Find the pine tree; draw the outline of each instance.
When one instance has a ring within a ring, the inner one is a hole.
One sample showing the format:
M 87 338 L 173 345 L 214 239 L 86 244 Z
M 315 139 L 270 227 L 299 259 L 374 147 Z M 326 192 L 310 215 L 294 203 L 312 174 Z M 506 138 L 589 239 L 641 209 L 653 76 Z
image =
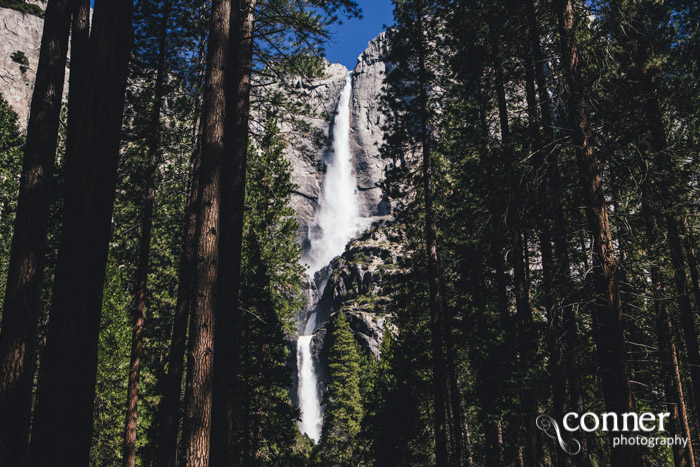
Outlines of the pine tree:
M 18 127 L 18 116 L 0 93 L 0 221 L 0 265 L 0 296 L 4 297 L 4 292 L 6 284 L 13 224 L 16 207 L 16 200 L 19 187 L 19 175 L 21 168 L 22 149 L 24 141 Z
M 358 347 L 347 320 L 343 312 L 339 310 L 331 321 L 329 332 L 330 339 L 328 357 L 329 382 L 324 403 L 324 416 L 322 438 L 319 447 L 323 465 L 354 465 L 352 454 L 362 419 L 362 404 L 360 392 L 360 355 Z
M 195 291 L 190 321 L 187 382 L 185 398 L 185 415 L 182 440 L 183 444 L 181 462 L 193 466 L 208 466 L 210 452 L 212 415 L 212 397 L 216 295 L 218 275 L 220 198 L 221 194 L 221 166 L 224 154 L 224 123 L 226 107 L 225 74 L 229 42 L 231 1 L 227 0 L 213 1 L 208 44 L 205 88 L 202 112 L 202 151 L 198 185 L 199 195 L 195 254 L 196 262 L 194 269 L 192 286 Z
M 251 145 L 248 157 L 250 177 L 247 182 L 242 277 L 240 294 L 242 310 L 242 350 L 246 357 L 240 370 L 243 376 L 248 405 L 245 410 L 247 423 L 238 427 L 245 431 L 240 438 L 248 437 L 248 442 L 241 443 L 239 450 L 249 449 L 240 456 L 250 465 L 280 465 L 298 462 L 301 454 L 294 446 L 296 437 L 295 412 L 289 400 L 288 389 L 291 383 L 291 376 L 287 365 L 289 350 L 286 339 L 293 324 L 293 320 L 302 304 L 295 296 L 299 296 L 303 271 L 299 264 L 300 249 L 296 239 L 298 225 L 294 217 L 294 212 L 289 203 L 294 186 L 291 181 L 291 167 L 284 154 L 284 145 L 272 113 L 268 118 L 258 147 Z

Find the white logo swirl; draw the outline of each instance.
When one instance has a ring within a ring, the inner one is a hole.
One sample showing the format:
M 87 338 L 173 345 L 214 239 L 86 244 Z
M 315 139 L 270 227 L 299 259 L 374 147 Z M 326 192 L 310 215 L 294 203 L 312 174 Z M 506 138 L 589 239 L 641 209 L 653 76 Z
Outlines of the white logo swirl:
M 558 423 L 555 419 L 548 415 L 543 414 L 536 417 L 536 426 L 550 438 L 557 440 L 562 450 L 570 455 L 578 455 L 581 451 L 581 443 L 573 437 L 568 445 L 562 437 Z

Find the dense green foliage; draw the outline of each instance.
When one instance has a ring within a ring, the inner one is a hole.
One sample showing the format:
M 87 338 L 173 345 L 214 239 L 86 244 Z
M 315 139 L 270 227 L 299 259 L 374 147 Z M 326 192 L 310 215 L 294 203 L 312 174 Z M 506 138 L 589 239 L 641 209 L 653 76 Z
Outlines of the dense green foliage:
M 12 233 L 17 195 L 19 188 L 19 177 L 24 139 L 18 128 L 18 116 L 0 93 L 0 291 L 5 291 L 6 277 L 9 260 L 10 243 L 12 238 Z M 0 304 L 4 297 L 4 293 L 0 298 Z
M 570 111 L 561 63 L 560 20 L 555 13 L 562 2 L 485 2 L 462 4 L 441 1 L 403 0 L 394 2 L 397 25 L 390 33 L 392 70 L 387 79 L 386 110 L 390 116 L 383 152 L 394 168 L 387 183 L 405 228 L 403 273 L 391 278 L 392 314 L 399 333 L 390 346 L 388 367 L 375 383 L 381 415 L 367 420 L 377 465 L 428 465 L 435 462 L 431 435 L 432 370 L 429 366 L 428 286 L 419 279 L 425 276 L 420 126 L 420 91 L 425 90 L 430 121 L 433 183 L 441 189 L 434 194 L 441 272 L 446 364 L 453 376 L 445 390 L 458 392 L 447 407 L 450 464 L 496 465 L 544 462 L 565 465 L 566 456 L 533 426 L 536 413 L 558 414 L 557 409 L 603 413 L 607 408 L 599 377 L 595 314 L 593 234 L 587 225 L 578 164 L 568 131 Z M 695 3 L 613 2 L 573 2 L 583 84 L 612 227 L 630 374 L 636 411 L 670 410 L 678 399 L 668 379 L 672 356 L 679 359 L 691 439 L 697 439 L 691 380 L 692 350 L 688 351 L 688 329 L 697 328 L 697 315 L 683 326 L 683 294 L 695 311 L 700 305 L 696 269 L 698 137 L 697 103 L 696 7 Z M 585 462 L 602 466 L 610 463 L 608 439 L 579 432 L 573 435 L 584 443 Z M 660 447 L 642 450 L 645 465 L 670 465 L 678 451 Z M 658 328 L 663 307 L 669 307 L 677 355 L 668 354 L 667 337 Z M 654 263 L 663 266 L 661 282 L 653 282 L 649 271 Z M 423 45 L 423 74 L 419 60 L 420 34 L 430 38 Z M 524 277 L 518 277 L 518 255 L 524 263 Z M 679 420 L 669 434 L 683 434 Z M 672 249 L 675 235 L 683 249 Z
M 324 408 L 323 435 L 320 444 L 320 449 L 322 465 L 356 465 L 351 455 L 357 449 L 357 439 L 363 414 L 360 389 L 361 379 L 360 354 L 359 349 L 344 313 L 339 311 L 333 318 L 329 327 L 328 360 L 329 383 L 326 389 Z
M 244 382 L 241 397 L 246 422 L 240 425 L 242 457 L 248 465 L 300 465 L 306 453 L 302 445 L 296 446 L 298 432 L 294 423 L 298 415 L 289 401 L 288 389 L 291 383 L 291 375 L 287 364 L 290 354 L 287 338 L 293 326 L 293 320 L 302 305 L 300 295 L 303 270 L 299 264 L 300 248 L 296 241 L 297 223 L 289 203 L 294 185 L 290 182 L 291 166 L 284 156 L 284 146 L 273 116 L 269 116 L 259 147 L 250 146 L 249 165 L 250 182 L 247 186 L 243 268 L 244 274 L 241 284 L 241 307 L 243 311 L 241 327 L 242 367 L 239 371 Z

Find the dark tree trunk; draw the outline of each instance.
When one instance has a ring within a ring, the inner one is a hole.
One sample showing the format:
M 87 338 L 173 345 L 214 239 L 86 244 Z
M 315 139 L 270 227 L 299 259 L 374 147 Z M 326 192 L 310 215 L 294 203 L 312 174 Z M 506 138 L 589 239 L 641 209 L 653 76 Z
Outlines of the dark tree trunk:
M 184 357 L 186 348 L 188 320 L 189 320 L 193 294 L 192 282 L 194 273 L 196 242 L 197 217 L 199 210 L 199 184 L 203 134 L 202 136 L 201 111 L 202 98 L 200 95 L 195 102 L 194 148 L 191 154 L 189 188 L 185 210 L 182 249 L 178 274 L 178 289 L 173 321 L 173 328 L 168 357 L 168 371 L 165 377 L 164 391 L 159 412 L 157 447 L 155 458 L 155 466 L 174 467 L 177 461 L 177 448 L 181 403 L 181 394 L 184 366 Z M 203 85 L 205 68 L 205 48 L 200 46 L 198 56 L 198 81 Z M 199 37 L 202 43 L 206 42 L 205 37 Z
M 201 145 L 202 137 L 199 121 L 194 150 L 192 154 L 190 177 L 190 186 L 186 206 L 183 239 L 183 246 L 178 274 L 178 292 L 173 321 L 173 328 L 168 359 L 168 369 L 159 416 L 159 425 L 156 460 L 155 465 L 166 467 L 172 467 L 176 466 L 177 450 L 177 441 L 179 424 L 181 387 L 183 374 L 187 332 L 187 322 L 189 317 L 193 294 L 192 279 L 194 274 L 196 239 L 197 215 L 199 208 L 199 172 L 201 161 Z
M 552 375 L 553 409 L 556 418 L 561 420 L 567 410 L 566 387 L 568 377 L 569 395 L 572 409 L 583 413 L 578 367 L 578 343 L 576 318 L 567 290 L 571 280 L 566 223 L 561 202 L 562 197 L 557 155 L 554 145 L 555 135 L 549 94 L 546 83 L 544 67 L 545 59 L 540 46 L 540 35 L 533 0 L 524 0 L 531 54 L 526 54 L 532 65 L 537 92 L 537 100 L 534 95 L 527 98 L 530 118 L 537 119 L 535 106 L 539 104 L 542 131 L 529 130 L 535 140 L 533 163 L 537 174 L 543 176 L 539 192 L 540 196 L 543 229 L 540 234 L 540 245 L 542 257 L 544 300 L 551 326 L 548 338 L 550 357 L 550 371 Z M 583 455 L 578 460 L 579 465 L 587 465 L 587 438 L 584 433 L 581 437 Z M 568 454 L 559 452 L 557 462 L 560 467 L 571 466 L 572 460 Z
M 455 462 L 458 467 L 464 466 L 463 420 L 463 411 L 459 387 L 459 382 L 457 374 L 457 370 L 456 353 L 451 330 L 449 327 L 444 330 L 445 338 L 448 375 L 449 396 L 451 409 L 451 436 L 453 444 Z M 443 306 L 443 309 L 447 310 L 447 306 Z
M 668 406 L 671 416 L 672 434 L 691 439 L 688 421 L 688 416 L 683 389 L 672 315 L 668 307 L 668 300 L 664 289 L 662 268 L 659 260 L 662 256 L 659 250 L 658 230 L 655 211 L 651 209 L 645 189 L 642 193 L 642 214 L 645 220 L 646 236 L 648 244 L 648 255 L 651 261 L 651 285 L 656 315 L 656 328 L 662 367 L 662 372 L 665 376 L 666 396 L 669 400 Z M 672 447 L 676 467 L 695 467 L 695 463 L 692 443 L 689 442 L 687 447 L 677 444 Z
M 499 467 L 504 465 L 503 444 L 498 399 L 500 386 L 498 382 L 499 375 L 493 371 L 494 367 L 503 370 L 504 364 L 501 352 L 498 348 L 496 352 L 490 352 L 486 362 L 479 358 L 474 358 L 472 362 L 481 381 L 477 386 L 477 393 L 482 406 L 487 467 Z M 477 325 L 485 340 L 492 329 L 487 319 L 488 310 L 483 292 L 485 286 L 481 266 L 481 255 L 474 253 L 474 257 L 467 260 L 466 264 L 472 264 L 470 275 L 472 279 L 474 300 L 478 318 Z M 496 308 L 502 323 L 507 323 L 507 303 L 505 279 L 502 264 L 500 242 L 497 230 L 489 241 L 490 259 L 494 266 L 497 298 Z M 485 167 L 488 159 L 488 145 L 487 100 L 483 87 L 483 68 L 479 74 L 478 93 L 478 106 L 480 137 L 480 164 Z
M 212 448 L 212 462 L 216 465 L 231 465 L 237 461 L 231 450 L 235 446 L 234 433 L 234 421 L 236 417 L 236 394 L 248 389 L 240 387 L 236 374 L 239 360 L 240 330 L 239 291 L 242 245 L 250 105 L 250 91 L 253 53 L 253 29 L 256 0 L 234 0 L 230 18 L 231 28 L 228 58 L 229 62 L 227 84 L 225 132 L 225 157 L 221 175 L 221 184 L 227 188 L 221 194 L 221 229 L 219 291 L 217 302 L 214 372 L 216 376 L 213 397 Z M 243 453 L 250 454 L 250 446 L 242 446 Z M 243 436 L 244 444 L 248 444 L 249 437 Z
M 159 30 L 157 67 L 154 88 L 153 106 L 150 124 L 146 172 L 145 173 L 144 200 L 141 222 L 141 234 L 138 261 L 135 277 L 135 304 L 133 312 L 133 330 L 126 406 L 125 427 L 123 450 L 123 467 L 135 467 L 136 461 L 137 413 L 143 340 L 142 336 L 146 310 L 147 285 L 156 185 L 156 174 L 160 153 L 161 131 L 161 112 L 164 96 L 164 89 L 168 24 L 170 12 L 169 0 L 164 0 L 162 8 L 162 23 Z
M 14 228 L 3 308 L 0 338 L 0 419 L 3 425 L 0 435 L 0 452 L 7 465 L 25 465 L 29 438 L 32 391 L 36 362 L 39 317 L 41 312 L 41 295 L 45 248 L 51 199 L 49 195 L 53 176 L 70 24 L 69 0 L 51 0 L 47 5 L 35 84 L 32 98 Z
M 44 353 L 40 371 L 37 405 L 32 434 L 30 459 L 32 465 L 53 465 L 59 460 L 69 459 L 73 465 L 87 465 L 89 458 L 97 363 L 97 352 L 103 287 L 110 234 L 125 91 L 132 37 L 132 1 L 98 0 L 95 6 L 90 48 L 87 95 L 81 112 L 82 116 L 70 170 L 66 172 L 66 187 L 63 212 L 63 226 L 55 275 L 53 295 Z
M 221 173 L 224 155 L 224 124 L 226 105 L 226 86 L 225 73 L 229 41 L 231 0 L 214 0 L 212 6 L 202 120 L 203 133 L 199 188 L 199 206 L 193 287 L 193 300 L 190 325 L 187 384 L 185 398 L 185 415 L 183 435 L 184 466 L 203 467 L 209 465 L 212 412 L 213 361 L 215 318 L 220 230 Z
M 575 36 L 575 20 L 572 0 L 557 0 L 556 4 L 559 21 L 563 72 L 567 88 L 566 93 L 568 128 L 576 153 L 585 204 L 588 227 L 593 237 L 593 271 L 596 302 L 594 317 L 596 328 L 594 332 L 598 354 L 604 396 L 607 410 L 619 413 L 633 412 L 634 408 L 627 357 L 620 296 L 616 272 L 617 268 L 599 166 L 593 143 L 593 135 L 589 121 L 588 108 L 581 78 L 577 42 Z M 641 456 L 637 447 L 619 446 L 611 450 L 611 466 L 642 465 Z
M 420 131 L 420 138 L 422 149 L 422 167 L 424 207 L 426 252 L 428 260 L 427 280 L 429 287 L 429 296 L 433 381 L 433 425 L 435 441 L 435 466 L 444 467 L 448 465 L 446 422 L 446 403 L 445 399 L 446 381 L 446 372 L 443 345 L 443 320 L 440 295 L 440 282 L 438 260 L 436 229 L 434 218 L 432 184 L 431 137 L 429 128 L 428 91 L 427 86 L 425 54 L 425 40 L 422 22 L 418 26 L 419 36 L 417 43 L 418 72 L 419 80 Z

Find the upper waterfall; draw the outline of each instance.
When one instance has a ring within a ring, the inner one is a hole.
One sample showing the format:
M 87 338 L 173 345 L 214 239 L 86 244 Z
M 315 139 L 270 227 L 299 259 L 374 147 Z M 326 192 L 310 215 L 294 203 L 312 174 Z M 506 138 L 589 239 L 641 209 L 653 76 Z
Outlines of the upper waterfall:
M 352 92 L 352 73 L 348 73 L 339 99 L 332 129 L 333 135 L 332 153 L 328 159 L 315 221 L 316 229 L 309 235 L 310 245 L 301 260 L 309 266 L 309 271 L 311 275 L 325 266 L 336 256 L 342 253 L 347 242 L 358 233 L 359 223 L 359 212 L 356 183 L 353 174 L 352 153 L 350 147 L 350 100 Z

